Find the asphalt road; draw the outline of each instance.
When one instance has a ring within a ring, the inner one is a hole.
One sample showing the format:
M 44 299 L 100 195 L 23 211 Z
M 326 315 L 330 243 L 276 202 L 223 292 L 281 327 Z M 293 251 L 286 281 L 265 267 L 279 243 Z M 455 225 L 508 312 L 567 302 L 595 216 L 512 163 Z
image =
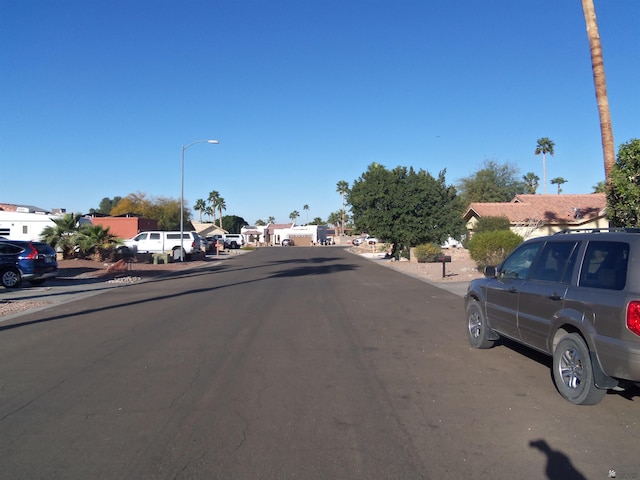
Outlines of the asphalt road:
M 547 358 L 508 343 L 486 351 L 471 350 L 465 341 L 463 301 L 461 297 L 336 248 L 293 248 L 264 248 L 214 266 L 119 288 L 0 323 L 0 479 L 464 479 L 580 479 L 621 478 L 640 478 L 640 462 L 635 452 L 640 439 L 638 394 L 609 394 L 600 405 L 578 408 L 561 399 L 553 387 Z

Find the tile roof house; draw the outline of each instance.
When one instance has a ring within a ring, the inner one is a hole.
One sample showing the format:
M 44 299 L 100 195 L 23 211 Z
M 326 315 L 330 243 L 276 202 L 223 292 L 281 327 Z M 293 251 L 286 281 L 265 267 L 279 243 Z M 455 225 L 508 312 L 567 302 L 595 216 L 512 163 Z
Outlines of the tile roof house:
M 511 230 L 526 238 L 548 235 L 569 228 L 609 228 L 609 223 L 605 216 L 606 202 L 606 196 L 603 192 L 592 194 L 545 194 L 541 195 L 533 194 L 517 194 L 511 202 L 497 203 L 471 203 L 464 215 L 467 228 L 471 235 L 479 218 L 490 216 L 504 216 L 508 218 L 511 224 Z

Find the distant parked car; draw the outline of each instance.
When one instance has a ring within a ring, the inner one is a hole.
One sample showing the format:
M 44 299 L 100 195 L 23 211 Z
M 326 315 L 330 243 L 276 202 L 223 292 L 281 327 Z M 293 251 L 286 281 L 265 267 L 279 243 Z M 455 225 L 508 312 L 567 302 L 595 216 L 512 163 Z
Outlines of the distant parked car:
M 210 252 L 212 247 L 212 243 L 204 237 L 200 236 L 199 235 L 200 244 L 201 248 L 205 254 Z
M 374 245 L 378 243 L 379 243 L 379 241 L 376 237 L 368 236 L 367 238 L 366 236 L 365 242 L 370 245 Z
M 5 288 L 14 288 L 20 286 L 24 279 L 33 285 L 39 285 L 49 278 L 55 278 L 58 274 L 57 256 L 55 250 L 45 243 L 2 239 L 0 243 L 0 281 Z
M 286 238 L 287 239 L 283 239 L 281 243 L 282 246 L 294 246 L 295 244 L 293 240 L 292 239 Z

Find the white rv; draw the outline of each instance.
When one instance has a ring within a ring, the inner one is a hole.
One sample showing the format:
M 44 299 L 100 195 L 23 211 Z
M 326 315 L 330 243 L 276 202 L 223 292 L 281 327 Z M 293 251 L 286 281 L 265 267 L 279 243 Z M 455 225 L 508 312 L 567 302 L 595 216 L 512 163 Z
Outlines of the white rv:
M 44 213 L 18 212 L 0 211 L 0 237 L 16 240 L 39 241 L 42 231 L 48 226 L 55 226 L 53 219 L 62 218 L 55 215 Z

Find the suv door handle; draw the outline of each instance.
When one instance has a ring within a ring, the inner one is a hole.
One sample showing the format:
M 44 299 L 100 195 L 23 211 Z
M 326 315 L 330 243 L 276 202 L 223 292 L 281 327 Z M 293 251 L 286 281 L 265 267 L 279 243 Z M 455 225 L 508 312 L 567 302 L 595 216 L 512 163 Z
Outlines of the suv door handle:
M 560 296 L 555 292 L 550 295 L 549 296 L 548 298 L 552 300 L 560 300 L 563 298 Z

